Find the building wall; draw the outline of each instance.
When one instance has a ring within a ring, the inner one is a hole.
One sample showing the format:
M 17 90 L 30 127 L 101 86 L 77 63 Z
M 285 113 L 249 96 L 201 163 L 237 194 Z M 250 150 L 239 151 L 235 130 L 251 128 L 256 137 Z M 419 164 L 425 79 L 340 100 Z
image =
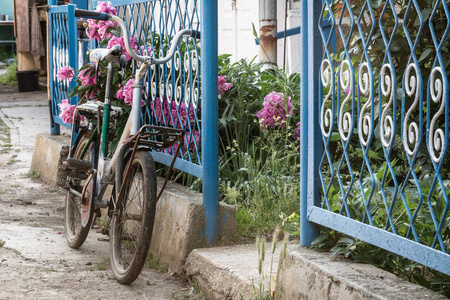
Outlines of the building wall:
M 0 0 L 0 13 L 2 13 L 9 16 L 9 20 L 13 20 L 13 0 Z
M 237 61 L 243 58 L 252 59 L 258 55 L 260 47 L 256 45 L 252 24 L 254 24 L 256 30 L 259 34 L 259 0 L 218 0 L 219 14 L 218 20 L 219 26 L 219 54 L 232 54 L 231 61 Z M 286 39 L 282 38 L 277 41 L 277 65 L 281 68 L 285 68 L 288 73 L 298 72 L 300 65 L 300 35 L 297 34 Z M 287 14 L 286 24 L 288 29 L 300 26 L 300 2 L 289 0 Z M 286 1 L 277 1 L 277 32 L 283 31 L 285 27 L 286 5 Z

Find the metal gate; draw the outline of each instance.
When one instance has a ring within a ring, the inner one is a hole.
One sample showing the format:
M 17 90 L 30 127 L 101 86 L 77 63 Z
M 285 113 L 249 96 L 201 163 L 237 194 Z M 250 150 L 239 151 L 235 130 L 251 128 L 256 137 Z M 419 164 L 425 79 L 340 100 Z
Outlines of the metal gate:
M 318 224 L 330 228 L 416 261 L 450 276 L 450 213 L 450 195 L 449 118 L 448 70 L 449 58 L 447 47 L 450 18 L 448 2 L 439 0 L 429 4 L 425 1 L 362 1 L 302 0 L 301 55 L 302 59 L 301 110 L 301 185 L 301 245 L 309 246 L 318 233 Z

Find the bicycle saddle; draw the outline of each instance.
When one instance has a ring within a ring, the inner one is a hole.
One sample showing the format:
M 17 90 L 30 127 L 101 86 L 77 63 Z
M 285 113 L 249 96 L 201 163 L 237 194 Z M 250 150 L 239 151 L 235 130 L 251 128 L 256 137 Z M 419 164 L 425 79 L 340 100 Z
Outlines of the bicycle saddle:
M 105 60 L 114 63 L 119 62 L 121 56 L 123 51 L 121 45 L 115 45 L 109 49 L 105 48 L 99 48 L 92 50 L 89 56 L 91 61 L 92 62 L 97 64 Z

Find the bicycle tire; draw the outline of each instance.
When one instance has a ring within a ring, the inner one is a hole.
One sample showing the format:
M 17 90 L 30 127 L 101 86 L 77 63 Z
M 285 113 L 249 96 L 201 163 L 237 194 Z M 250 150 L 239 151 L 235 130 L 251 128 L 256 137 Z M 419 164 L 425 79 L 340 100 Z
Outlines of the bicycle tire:
M 151 153 L 143 151 L 137 151 L 131 164 L 130 174 L 127 179 L 123 182 L 124 194 L 116 213 L 112 216 L 110 235 L 110 251 L 111 267 L 114 275 L 119 283 L 124 284 L 130 284 L 138 277 L 145 263 L 149 248 L 153 229 L 156 206 L 156 197 L 157 187 L 155 165 Z M 130 163 L 130 161 L 124 171 L 124 175 Z
M 81 204 L 81 198 L 68 191 L 67 194 L 65 204 L 65 232 L 66 240 L 70 248 L 79 249 L 84 243 L 89 233 L 92 222 L 92 212 L 90 215 L 88 222 L 84 228 L 81 224 L 80 210 Z M 79 159 L 90 160 L 90 152 L 87 150 L 83 157 L 79 157 L 82 151 L 88 140 L 83 138 L 82 138 L 74 150 L 74 157 Z M 68 180 L 73 180 L 73 188 L 81 192 L 85 182 L 85 180 L 81 180 L 72 178 Z

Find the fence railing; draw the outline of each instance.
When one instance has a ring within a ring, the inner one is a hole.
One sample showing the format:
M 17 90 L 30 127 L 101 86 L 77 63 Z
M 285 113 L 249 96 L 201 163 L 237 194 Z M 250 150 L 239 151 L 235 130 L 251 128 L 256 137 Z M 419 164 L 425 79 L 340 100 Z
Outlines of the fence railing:
M 432 5 L 425 1 L 337 1 L 326 0 L 322 1 L 302 1 L 302 63 L 302 126 L 302 153 L 301 182 L 302 244 L 308 246 L 318 233 L 318 225 L 322 225 L 388 250 L 450 275 L 450 213 L 450 200 L 449 111 L 449 101 L 447 71 L 450 60 L 447 50 L 450 15 L 446 1 L 433 1 Z
M 168 63 L 150 68 L 144 81 L 142 123 L 182 128 L 186 131 L 185 141 L 174 168 L 186 172 L 202 179 L 206 224 L 205 233 L 209 244 L 217 236 L 218 204 L 218 124 L 217 101 L 217 1 L 176 0 L 172 1 L 149 0 L 109 0 L 117 10 L 117 15 L 123 18 L 128 27 L 129 35 L 134 38 L 135 48 L 141 54 L 151 54 L 158 58 L 166 55 L 172 38 L 178 31 L 188 28 L 201 32 L 201 43 L 187 36 L 179 43 L 174 56 Z M 50 80 L 54 82 L 51 95 L 54 120 L 61 125 L 57 104 L 68 97 L 73 85 L 66 87 L 60 83 L 56 77 L 57 68 L 67 65 L 77 68 L 77 33 L 66 35 L 67 30 L 76 30 L 76 20 L 73 20 L 73 4 L 50 8 L 49 20 L 57 19 L 56 12 L 65 11 L 64 24 L 59 25 L 58 30 L 63 32 L 50 36 L 50 44 L 55 53 L 62 53 L 61 57 L 50 64 Z M 174 148 L 152 153 L 155 161 L 169 165 L 175 152 Z M 90 1 L 89 8 L 95 9 L 98 1 Z M 74 104 L 79 100 L 74 98 L 70 102 Z M 201 3 L 202 11 L 198 10 Z
M 76 70 L 78 69 L 77 52 L 77 28 L 76 19 L 74 15 L 75 5 L 65 5 L 61 6 L 50 6 L 48 13 L 48 51 L 49 55 L 48 59 L 49 67 L 49 88 L 51 100 L 50 107 L 52 121 L 51 134 L 60 134 L 60 125 L 70 128 L 70 124 L 66 124 L 59 116 L 60 112 L 58 105 L 63 99 L 69 99 L 70 91 L 76 86 L 76 82 L 61 81 L 56 78 L 57 70 L 65 66 L 69 66 Z M 77 104 L 79 97 L 74 97 L 70 99 L 71 104 Z

